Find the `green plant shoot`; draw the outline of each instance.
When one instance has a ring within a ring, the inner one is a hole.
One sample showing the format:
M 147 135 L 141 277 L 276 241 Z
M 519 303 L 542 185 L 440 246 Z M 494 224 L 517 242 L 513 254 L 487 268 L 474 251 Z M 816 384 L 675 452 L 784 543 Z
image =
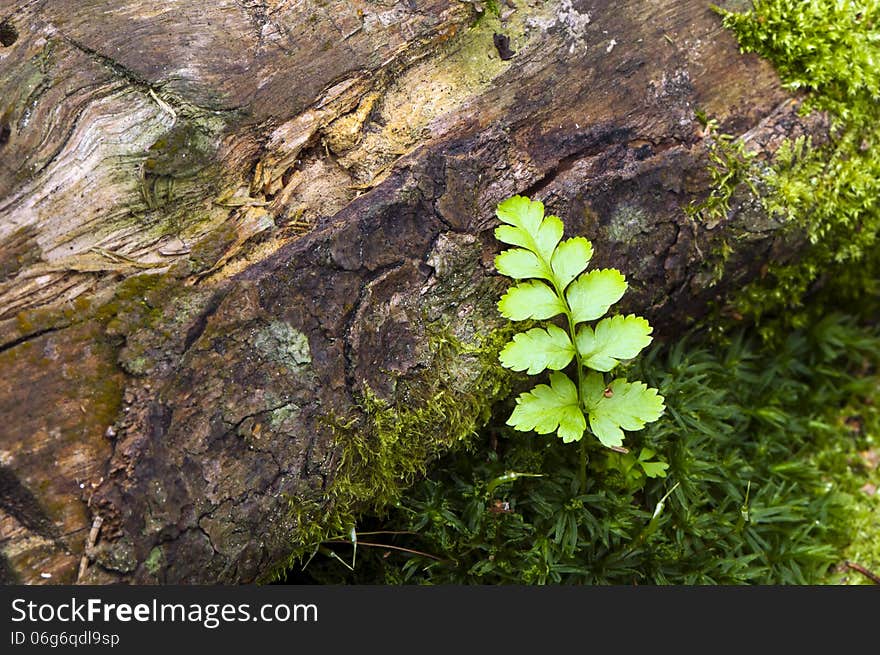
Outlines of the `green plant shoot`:
M 589 423 L 590 432 L 606 447 L 618 449 L 623 445 L 624 430 L 637 430 L 658 419 L 664 410 L 664 400 L 657 390 L 622 378 L 605 379 L 621 361 L 632 359 L 651 342 L 652 328 L 645 319 L 634 315 L 603 317 L 628 289 L 626 279 L 617 269 L 586 270 L 593 253 L 591 242 L 582 236 L 562 240 L 564 225 L 557 216 L 545 216 L 543 204 L 518 195 L 500 203 L 496 213 L 502 224 L 494 230 L 497 240 L 516 247 L 501 252 L 494 261 L 498 272 L 520 281 L 506 292 L 497 305 L 501 314 L 512 321 L 536 320 L 546 324 L 517 334 L 499 353 L 503 367 L 536 375 L 550 369 L 549 384 L 540 384 L 517 398 L 516 407 L 506 423 L 518 430 L 549 434 L 555 432 L 565 443 L 581 441 Z M 563 371 L 574 361 L 576 381 Z M 548 321 L 558 316 L 564 317 L 564 328 Z

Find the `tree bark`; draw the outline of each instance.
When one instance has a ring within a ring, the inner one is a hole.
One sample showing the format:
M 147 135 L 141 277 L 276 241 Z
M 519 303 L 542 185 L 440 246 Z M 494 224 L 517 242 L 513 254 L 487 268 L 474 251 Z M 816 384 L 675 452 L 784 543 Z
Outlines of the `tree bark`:
M 494 305 L 506 283 L 494 271 L 494 206 L 516 192 L 541 200 L 575 233 L 593 240 L 596 265 L 622 269 L 631 285 L 621 309 L 647 315 L 662 340 L 704 313 L 710 302 L 759 274 L 765 262 L 797 256 L 799 242 L 746 202 L 712 225 L 692 220 L 682 209 L 709 191 L 705 138 L 694 112 L 703 111 L 764 156 L 786 137 L 821 129 L 821 120 L 804 120 L 767 63 L 742 54 L 706 3 L 693 0 L 500 2 L 500 16 L 466 2 L 222 0 L 207 4 L 180 0 L 5 0 L 0 12 L 0 416 L 0 576 L 21 583 L 242 583 L 262 578 L 311 534 L 303 521 L 319 522 L 348 497 L 332 492 L 342 469 L 367 485 L 369 462 L 351 462 L 351 439 L 379 449 L 375 406 L 392 413 L 414 458 L 426 460 L 477 428 L 507 385 L 488 356 L 489 336 L 502 327 Z M 429 413 L 416 431 L 403 418 L 441 398 L 462 410 L 455 416 Z

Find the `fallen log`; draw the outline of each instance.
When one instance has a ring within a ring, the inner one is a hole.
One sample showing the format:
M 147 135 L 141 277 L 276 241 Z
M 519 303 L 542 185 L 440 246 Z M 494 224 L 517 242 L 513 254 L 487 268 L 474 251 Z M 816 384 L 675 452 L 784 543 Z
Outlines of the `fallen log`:
M 495 204 L 517 192 L 539 200 L 595 245 L 594 265 L 620 268 L 631 284 L 622 309 L 648 316 L 662 340 L 704 314 L 710 302 L 758 275 L 767 261 L 796 257 L 801 243 L 747 201 L 713 222 L 696 221 L 683 210 L 711 192 L 701 111 L 764 157 L 784 138 L 822 130 L 821 119 L 802 119 L 768 63 L 742 53 L 705 2 L 531 2 L 482 3 L 430 0 L 423 2 L 159 1 L 8 0 L 0 12 L 0 540 L 2 581 L 28 583 L 244 583 L 265 578 L 345 523 L 357 507 L 391 501 L 430 459 L 463 440 L 489 418 L 493 402 L 508 393 L 510 381 L 495 360 L 504 328 L 494 305 L 506 283 L 493 271 Z

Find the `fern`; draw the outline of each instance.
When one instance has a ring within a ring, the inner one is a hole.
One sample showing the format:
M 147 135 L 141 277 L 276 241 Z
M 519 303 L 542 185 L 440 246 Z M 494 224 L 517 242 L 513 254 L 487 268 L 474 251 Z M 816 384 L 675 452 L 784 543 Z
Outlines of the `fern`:
M 498 204 L 497 215 L 503 224 L 494 230 L 497 240 L 516 247 L 501 252 L 494 261 L 498 272 L 521 282 L 508 289 L 497 305 L 502 316 L 513 321 L 533 320 L 544 321 L 563 316 L 564 327 L 551 323 L 519 333 L 503 348 L 499 356 L 503 367 L 536 375 L 550 369 L 549 384 L 540 384 L 519 396 L 507 424 L 519 431 L 533 431 L 542 434 L 556 433 L 565 443 L 581 441 L 589 423 L 590 432 L 607 448 L 622 449 L 624 430 L 638 430 L 661 417 L 665 402 L 655 389 L 621 378 L 605 378 L 622 361 L 632 359 L 652 341 L 652 329 L 647 320 L 633 315 L 602 318 L 627 290 L 626 278 L 616 269 L 586 270 L 594 250 L 587 238 L 577 237 L 562 240 L 564 225 L 557 216 L 545 216 L 543 204 L 518 195 Z M 574 361 L 576 382 L 563 371 Z

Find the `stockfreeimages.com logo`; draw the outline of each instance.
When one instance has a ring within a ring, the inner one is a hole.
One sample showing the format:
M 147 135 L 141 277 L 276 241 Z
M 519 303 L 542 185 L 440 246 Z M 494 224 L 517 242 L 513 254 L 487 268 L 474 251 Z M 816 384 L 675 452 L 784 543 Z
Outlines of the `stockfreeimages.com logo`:
M 224 623 L 247 622 L 318 622 L 318 607 L 314 604 L 263 604 L 256 608 L 247 603 L 234 604 L 208 603 L 161 603 L 155 599 L 148 603 L 107 603 L 99 598 L 91 598 L 83 602 L 73 598 L 68 601 L 52 603 L 39 603 L 19 598 L 12 601 L 12 622 L 46 623 L 50 622 L 104 624 L 137 622 L 144 623 L 188 623 L 199 624 L 208 629 L 215 629 Z

